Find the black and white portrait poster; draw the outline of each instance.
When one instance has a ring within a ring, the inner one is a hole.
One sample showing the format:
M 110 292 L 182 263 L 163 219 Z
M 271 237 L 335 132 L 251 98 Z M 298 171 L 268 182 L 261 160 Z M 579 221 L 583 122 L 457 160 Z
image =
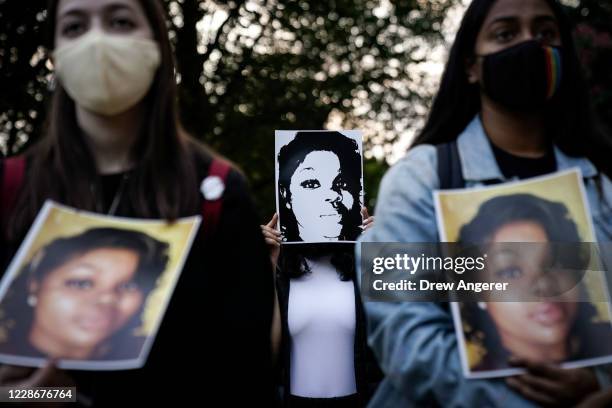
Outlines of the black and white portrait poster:
M 357 130 L 347 131 L 275 131 L 276 204 L 279 217 L 279 226 L 285 244 L 303 243 L 354 242 L 361 232 L 362 217 L 360 212 L 363 200 L 362 132 Z

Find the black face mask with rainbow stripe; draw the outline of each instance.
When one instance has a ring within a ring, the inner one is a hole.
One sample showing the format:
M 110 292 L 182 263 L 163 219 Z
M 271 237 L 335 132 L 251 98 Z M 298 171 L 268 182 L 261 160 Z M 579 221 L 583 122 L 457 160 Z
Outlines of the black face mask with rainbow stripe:
M 537 112 L 546 106 L 557 94 L 562 84 L 563 76 L 562 70 L 563 64 L 563 57 L 562 48 L 547 46 L 535 40 L 530 40 L 495 53 L 482 56 L 482 87 L 489 98 L 510 110 L 520 112 Z

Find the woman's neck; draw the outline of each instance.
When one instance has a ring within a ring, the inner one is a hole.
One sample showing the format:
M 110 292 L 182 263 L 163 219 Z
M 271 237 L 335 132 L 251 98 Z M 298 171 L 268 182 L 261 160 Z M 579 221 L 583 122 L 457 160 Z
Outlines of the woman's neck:
M 132 148 L 142 129 L 144 113 L 142 103 L 127 111 L 113 116 L 104 116 L 86 110 L 78 106 L 76 110 L 77 122 L 84 135 L 86 143 L 90 149 L 94 158 L 98 172 L 102 174 L 120 173 L 127 170 L 133 166 Z
M 558 342 L 557 344 L 538 344 L 527 342 L 522 339 L 517 338 L 509 334 L 501 332 L 500 334 L 504 348 L 509 351 L 512 355 L 532 361 L 541 362 L 558 362 L 566 360 L 569 354 L 569 350 L 565 341 Z
M 73 345 L 69 345 L 62 342 L 54 340 L 54 337 L 52 336 L 39 326 L 34 325 L 29 335 L 29 341 L 32 346 L 39 351 L 51 357 L 75 359 L 88 359 L 93 353 L 96 347 L 77 347 Z
M 483 95 L 482 100 L 481 118 L 486 134 L 494 145 L 507 152 L 517 156 L 529 158 L 536 158 L 541 157 L 547 153 L 548 149 L 548 142 L 544 122 L 542 115 L 536 114 L 511 112 L 501 107 Z

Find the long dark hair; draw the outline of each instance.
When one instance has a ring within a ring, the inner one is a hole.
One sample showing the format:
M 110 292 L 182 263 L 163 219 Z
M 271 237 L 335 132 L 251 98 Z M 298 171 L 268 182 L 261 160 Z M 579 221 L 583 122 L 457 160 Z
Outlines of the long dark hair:
M 34 315 L 33 308 L 27 304 L 30 282 L 35 281 L 42 282 L 47 275 L 75 257 L 97 249 L 105 248 L 130 250 L 135 252 L 139 257 L 134 281 L 142 292 L 145 299 L 155 287 L 158 279 L 166 268 L 169 258 L 168 254 L 169 245 L 142 232 L 113 228 L 93 228 L 79 234 L 67 237 L 57 238 L 39 250 L 21 270 L 11 285 L 0 306 L 5 333 L 8 337 L 8 347 L 14 347 L 13 342 L 26 342 L 33 322 Z M 126 324 L 105 343 L 114 355 L 122 352 L 113 347 L 114 339 L 128 340 L 134 336 L 134 330 L 142 324 L 142 316 L 145 305 L 144 300 L 140 308 Z
M 193 141 L 180 127 L 177 110 L 177 92 L 175 78 L 175 64 L 166 24 L 165 13 L 159 0 L 139 0 L 161 51 L 161 62 L 151 87 L 143 102 L 145 106 L 145 124 L 131 152 L 137 164 L 125 189 L 128 200 L 140 217 L 148 218 L 164 218 L 173 220 L 181 216 L 197 213 L 199 201 L 196 170 L 191 149 L 208 150 Z M 45 200 L 49 198 L 80 209 L 96 211 L 96 204 L 100 199 L 99 194 L 92 194 L 91 186 L 101 184 L 92 155 L 76 122 L 75 103 L 58 82 L 53 96 L 47 120 L 45 137 L 25 155 L 31 163 L 28 172 L 28 182 L 20 195 L 13 219 L 9 226 L 9 237 L 14 238 L 23 234 L 24 229 L 28 227 Z M 53 50 L 58 0 L 50 0 L 47 8 L 48 32 L 48 49 Z
M 289 241 L 301 241 L 298 228 L 298 223 L 292 210 L 286 207 L 291 201 L 290 185 L 293 174 L 309 153 L 316 151 L 328 151 L 336 154 L 339 160 L 341 172 L 345 175 L 344 180 L 347 184 L 347 190 L 353 197 L 353 204 L 346 214 L 342 214 L 342 223 L 341 240 L 354 240 L 361 232 L 361 203 L 360 199 L 361 185 L 361 158 L 357 143 L 352 139 L 338 132 L 332 131 L 323 131 L 319 132 L 298 132 L 293 140 L 281 148 L 278 155 L 279 177 L 278 181 L 279 215 L 281 222 L 281 230 L 285 239 Z
M 312 272 L 308 264 L 307 259 L 315 259 L 330 255 L 330 262 L 335 268 L 340 280 L 345 281 L 353 280 L 355 277 L 355 267 L 354 244 L 346 243 L 321 243 L 317 244 L 283 245 L 279 259 L 279 272 L 282 279 L 292 279 L 301 277 Z
M 583 244 L 576 223 L 572 218 L 565 203 L 548 200 L 528 193 L 518 193 L 491 198 L 481 205 L 473 219 L 461 227 L 457 241 L 460 246 L 465 246 L 469 249 L 471 245 L 488 245 L 495 233 L 504 226 L 518 222 L 531 222 L 543 228 L 549 241 L 553 243 L 550 248 L 551 256 L 555 263 L 577 273 L 572 281 L 578 284 L 582 279 L 583 273 L 591 258 L 591 246 L 588 242 Z
M 612 176 L 612 168 L 608 157 L 612 152 L 612 144 L 601 129 L 596 124 L 587 85 L 582 73 L 572 35 L 572 26 L 561 5 L 555 0 L 545 0 L 552 10 L 558 21 L 564 53 L 564 81 L 554 104 L 545 112 L 545 122 L 552 141 L 567 155 L 575 157 L 586 157 L 608 176 Z M 442 80 L 425 125 L 412 146 L 423 144 L 441 144 L 454 141 L 481 109 L 479 84 L 470 84 L 465 70 L 466 64 L 474 59 L 476 41 L 480 30 L 492 6 L 497 0 L 473 0 L 464 15 L 450 52 Z
M 548 200 L 525 192 L 494 197 L 484 202 L 470 222 L 462 226 L 459 233 L 458 242 L 462 243 L 481 244 L 489 240 L 495 232 L 503 226 L 513 222 L 522 221 L 531 221 L 542 226 L 550 240 L 556 242 L 573 242 L 578 243 L 582 241 L 576 224 L 572 219 L 565 203 Z

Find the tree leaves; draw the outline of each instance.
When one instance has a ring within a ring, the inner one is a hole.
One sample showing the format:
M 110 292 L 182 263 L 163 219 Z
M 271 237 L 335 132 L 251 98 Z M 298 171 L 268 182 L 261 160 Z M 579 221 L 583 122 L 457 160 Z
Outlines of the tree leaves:
M 207 0 L 164 0 L 171 37 L 176 52 L 181 120 L 188 131 L 240 165 L 250 179 L 263 215 L 268 216 L 274 209 L 274 129 L 320 129 L 333 122 L 334 127 L 369 128 L 366 151 L 371 150 L 372 144 L 385 145 L 380 151 L 387 151 L 404 129 L 418 127 L 427 111 L 433 90 L 416 67 L 429 59 L 432 47 L 443 43 L 441 27 L 447 12 L 460 0 L 331 0 L 326 2 L 298 0 L 236 0 L 227 2 Z M 45 0 L 0 0 L 0 152 L 5 155 L 18 153 L 41 137 L 51 74 L 44 43 Z M 574 21 L 594 30 L 596 37 L 578 31 L 577 36 L 589 76 L 600 112 L 612 118 L 610 49 L 594 45 L 598 35 L 611 32 L 612 11 L 609 4 L 595 0 L 581 0 L 579 7 L 569 9 Z M 368 160 L 366 172 L 368 198 L 374 199 L 378 188 L 377 178 L 387 166 L 383 163 Z

